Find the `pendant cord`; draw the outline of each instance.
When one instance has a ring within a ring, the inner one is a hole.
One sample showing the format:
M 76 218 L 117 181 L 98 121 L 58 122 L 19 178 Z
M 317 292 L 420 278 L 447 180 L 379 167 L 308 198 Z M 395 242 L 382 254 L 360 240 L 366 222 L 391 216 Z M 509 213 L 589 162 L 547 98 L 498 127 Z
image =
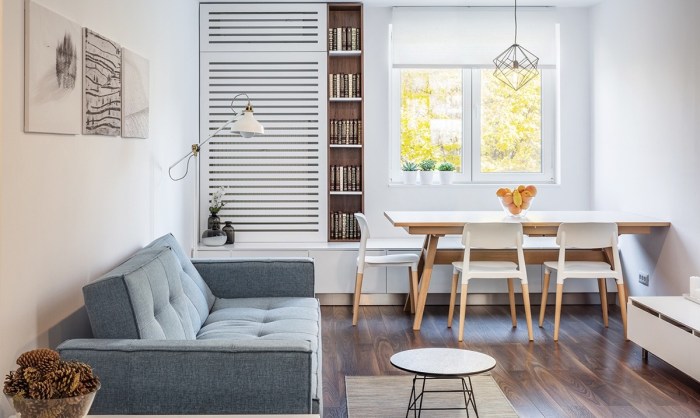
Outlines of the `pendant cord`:
M 514 15 L 515 29 L 514 44 L 517 44 L 517 34 L 518 30 L 517 15 L 517 0 L 514 0 L 515 4 L 514 9 Z

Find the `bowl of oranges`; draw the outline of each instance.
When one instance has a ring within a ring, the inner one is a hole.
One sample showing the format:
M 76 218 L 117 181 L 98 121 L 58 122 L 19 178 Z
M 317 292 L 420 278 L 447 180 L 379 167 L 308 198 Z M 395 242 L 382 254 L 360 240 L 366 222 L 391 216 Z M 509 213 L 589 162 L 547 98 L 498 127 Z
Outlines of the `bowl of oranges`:
M 525 217 L 530 208 L 537 193 L 537 188 L 533 185 L 523 186 L 525 185 L 520 185 L 513 189 L 505 188 L 499 188 L 496 193 L 500 203 L 507 216 L 518 217 Z

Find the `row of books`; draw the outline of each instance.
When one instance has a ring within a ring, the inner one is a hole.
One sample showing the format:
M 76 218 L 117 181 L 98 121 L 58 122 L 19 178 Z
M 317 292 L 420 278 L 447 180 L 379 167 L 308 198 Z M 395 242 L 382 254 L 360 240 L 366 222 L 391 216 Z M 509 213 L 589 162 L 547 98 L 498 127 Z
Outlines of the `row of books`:
M 360 28 L 349 27 L 328 28 L 328 49 L 332 51 L 356 51 L 361 49 L 361 39 L 360 41 L 361 33 Z
M 330 191 L 361 191 L 362 189 L 361 166 L 340 166 L 332 165 L 330 168 Z
M 361 234 L 359 226 L 353 213 L 339 212 L 331 212 L 329 220 L 330 224 L 330 235 L 331 239 L 359 239 Z
M 333 98 L 354 98 L 361 97 L 360 87 L 361 85 L 361 74 L 329 74 L 329 79 L 328 83 L 329 89 L 329 96 Z
M 330 129 L 329 136 L 330 144 L 361 144 L 360 140 L 362 133 L 362 121 L 358 120 L 334 120 L 330 120 Z

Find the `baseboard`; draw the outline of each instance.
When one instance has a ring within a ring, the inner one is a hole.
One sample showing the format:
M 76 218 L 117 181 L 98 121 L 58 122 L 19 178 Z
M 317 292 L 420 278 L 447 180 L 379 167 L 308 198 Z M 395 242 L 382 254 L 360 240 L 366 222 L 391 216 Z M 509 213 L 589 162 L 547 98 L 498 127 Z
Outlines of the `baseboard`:
M 360 301 L 360 305 L 403 305 L 405 302 L 406 294 L 363 294 Z M 508 293 L 489 293 L 487 294 L 468 294 L 468 305 L 509 305 Z M 600 297 L 598 293 L 563 293 L 562 304 L 569 305 L 600 305 Z M 317 294 L 316 296 L 322 305 L 332 305 L 347 306 L 352 305 L 353 294 Z M 449 304 L 449 294 L 442 293 L 440 294 L 428 294 L 426 305 L 445 305 Z M 539 305 L 541 300 L 541 294 L 531 294 L 530 298 L 532 305 Z M 609 293 L 608 300 L 611 304 L 616 302 L 616 293 Z M 548 305 L 553 305 L 555 300 L 553 293 L 548 296 Z M 522 305 L 522 298 L 520 294 L 516 294 L 516 304 Z

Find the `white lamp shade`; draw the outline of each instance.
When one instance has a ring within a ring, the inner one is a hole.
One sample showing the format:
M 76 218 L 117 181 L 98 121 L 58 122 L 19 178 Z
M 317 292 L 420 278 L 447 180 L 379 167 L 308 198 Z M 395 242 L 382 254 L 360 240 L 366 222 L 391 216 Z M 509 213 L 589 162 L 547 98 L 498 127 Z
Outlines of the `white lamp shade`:
M 252 137 L 256 134 L 260 135 L 264 134 L 264 127 L 254 118 L 252 110 L 245 110 L 240 118 L 236 122 L 232 124 L 230 129 L 232 133 L 238 133 L 242 136 L 248 138 Z

